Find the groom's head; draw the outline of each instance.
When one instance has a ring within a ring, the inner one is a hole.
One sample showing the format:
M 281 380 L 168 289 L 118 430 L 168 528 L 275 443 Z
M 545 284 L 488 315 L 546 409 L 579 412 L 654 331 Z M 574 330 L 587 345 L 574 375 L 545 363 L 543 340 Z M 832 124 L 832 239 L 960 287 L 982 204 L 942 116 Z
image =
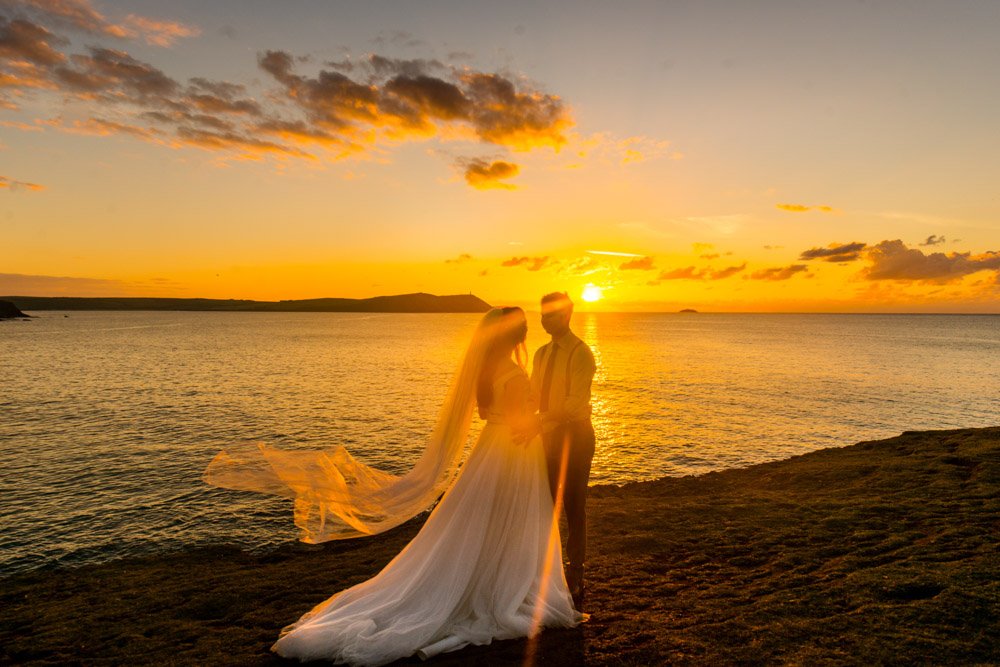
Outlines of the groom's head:
M 569 324 L 573 309 L 573 302 L 565 292 L 555 292 L 543 296 L 541 300 L 541 320 L 543 329 L 549 334 L 555 337 L 559 337 L 569 330 Z

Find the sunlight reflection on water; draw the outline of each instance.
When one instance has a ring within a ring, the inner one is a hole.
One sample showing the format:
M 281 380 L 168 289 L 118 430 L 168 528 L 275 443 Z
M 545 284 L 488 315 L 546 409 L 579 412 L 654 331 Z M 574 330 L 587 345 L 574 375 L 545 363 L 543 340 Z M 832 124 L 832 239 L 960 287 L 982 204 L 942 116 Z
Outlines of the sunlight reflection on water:
M 3 375 L 0 385 L 0 497 L 0 566 L 4 573 L 48 563 L 79 563 L 159 549 L 228 542 L 256 549 L 295 538 L 287 501 L 209 488 L 200 482 L 201 471 L 218 450 L 234 441 L 263 440 L 277 446 L 315 448 L 343 444 L 362 459 L 396 473 L 409 468 L 421 449 L 478 315 L 111 312 L 46 313 L 34 321 L 0 323 Z M 593 405 L 598 444 L 592 483 L 616 483 L 740 466 L 911 430 L 997 425 L 1000 388 L 1000 316 L 577 314 L 573 328 L 593 347 L 597 364 Z M 545 342 L 535 314 L 531 314 L 530 350 Z

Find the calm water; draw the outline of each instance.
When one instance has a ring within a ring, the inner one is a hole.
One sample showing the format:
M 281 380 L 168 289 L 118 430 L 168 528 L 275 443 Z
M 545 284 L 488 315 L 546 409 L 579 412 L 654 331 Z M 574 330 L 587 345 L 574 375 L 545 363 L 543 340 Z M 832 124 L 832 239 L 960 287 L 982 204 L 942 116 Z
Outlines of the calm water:
M 93 562 L 130 554 L 225 542 L 256 550 L 294 539 L 289 501 L 210 488 L 200 482 L 201 471 L 218 450 L 233 442 L 260 440 L 286 447 L 316 448 L 342 444 L 368 461 L 398 473 L 413 463 L 428 435 L 452 373 L 478 315 L 450 315 L 238 313 L 46 312 L 32 322 L 0 322 L 0 574 L 51 565 Z M 599 438 L 592 483 L 617 483 L 741 466 L 911 430 L 985 426 L 1000 424 L 1000 316 L 577 314 L 573 327 L 594 349 L 598 364 L 594 390 L 595 425 Z M 544 343 L 544 334 L 534 325 L 528 347 Z

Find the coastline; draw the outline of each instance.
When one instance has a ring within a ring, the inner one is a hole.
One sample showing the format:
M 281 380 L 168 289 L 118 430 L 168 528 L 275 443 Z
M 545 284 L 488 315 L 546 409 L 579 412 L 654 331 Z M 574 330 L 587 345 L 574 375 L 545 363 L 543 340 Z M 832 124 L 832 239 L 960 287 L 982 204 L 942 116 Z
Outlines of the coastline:
M 893 438 L 816 451 L 780 461 L 701 475 L 592 488 L 589 502 L 588 623 L 574 630 L 544 631 L 532 648 L 538 664 L 908 663 L 996 663 L 1000 658 L 1000 558 L 996 546 L 1000 505 L 1000 427 L 907 433 Z M 5 578 L 0 600 L 0 663 L 53 663 L 290 664 L 267 651 L 281 628 L 333 593 L 372 576 L 393 557 L 420 528 L 417 520 L 377 537 L 318 545 L 291 544 L 259 557 L 223 547 L 124 560 L 72 569 L 38 571 Z M 529 645 L 519 640 L 468 649 L 433 660 L 430 664 L 522 664 Z

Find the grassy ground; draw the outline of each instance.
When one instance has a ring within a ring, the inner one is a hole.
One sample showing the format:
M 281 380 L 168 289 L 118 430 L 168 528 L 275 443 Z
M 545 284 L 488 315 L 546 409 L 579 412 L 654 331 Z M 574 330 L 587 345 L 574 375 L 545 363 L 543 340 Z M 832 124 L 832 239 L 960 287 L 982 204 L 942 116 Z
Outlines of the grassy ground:
M 827 450 L 745 469 L 591 490 L 588 606 L 592 621 L 576 629 L 544 632 L 533 646 L 522 640 L 471 648 L 433 660 L 430 664 L 521 664 L 528 654 L 536 664 L 733 664 L 737 663 L 1000 664 L 1000 427 L 985 429 L 908 433 L 892 439 Z M 0 662 L 265 665 L 285 663 L 267 651 L 282 627 L 334 592 L 374 575 L 420 528 L 413 522 L 380 537 L 315 546 L 294 545 L 266 557 L 252 557 L 235 550 L 204 550 L 17 577 L 0 581 Z

